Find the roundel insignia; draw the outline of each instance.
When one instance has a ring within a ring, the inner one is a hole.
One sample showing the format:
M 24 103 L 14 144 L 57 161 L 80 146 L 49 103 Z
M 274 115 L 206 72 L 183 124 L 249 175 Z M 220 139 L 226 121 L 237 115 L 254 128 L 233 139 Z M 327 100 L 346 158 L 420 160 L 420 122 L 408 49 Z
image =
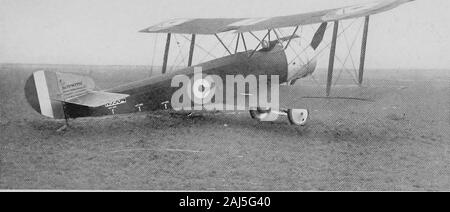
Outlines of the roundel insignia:
M 267 20 L 271 18 L 248 18 L 250 19 L 246 19 L 236 22 L 233 23 L 228 25 L 228 26 L 235 27 L 248 26 L 256 24 Z
M 200 78 L 197 78 L 197 80 L 194 76 L 191 80 L 191 89 L 188 93 L 188 97 L 196 104 L 201 105 L 210 103 L 214 96 L 216 91 L 216 84 L 214 80 L 211 76 L 209 76 L 205 75 Z
M 334 20 L 341 19 L 358 14 L 375 8 L 380 4 L 377 2 L 371 2 L 373 3 L 362 4 L 343 8 L 332 11 L 329 13 L 323 16 L 322 19 L 324 21 L 330 21 Z
M 148 30 L 155 31 L 167 29 L 173 27 L 187 22 L 193 19 L 173 19 L 168 21 L 167 21 L 151 27 L 146 30 Z

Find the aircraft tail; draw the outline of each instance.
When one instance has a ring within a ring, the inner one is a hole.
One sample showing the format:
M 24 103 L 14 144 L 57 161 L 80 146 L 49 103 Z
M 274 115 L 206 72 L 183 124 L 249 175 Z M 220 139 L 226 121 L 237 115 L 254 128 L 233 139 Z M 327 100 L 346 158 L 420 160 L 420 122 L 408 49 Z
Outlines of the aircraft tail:
M 25 96 L 29 104 L 39 113 L 50 118 L 61 119 L 67 118 L 64 112 L 64 104 L 67 103 L 76 104 L 91 107 L 97 107 L 108 103 L 115 100 L 126 98 L 129 95 L 122 94 L 118 94 L 94 91 L 95 85 L 94 81 L 90 77 L 73 74 L 48 71 L 44 71 L 40 70 L 33 73 L 28 79 L 25 85 Z

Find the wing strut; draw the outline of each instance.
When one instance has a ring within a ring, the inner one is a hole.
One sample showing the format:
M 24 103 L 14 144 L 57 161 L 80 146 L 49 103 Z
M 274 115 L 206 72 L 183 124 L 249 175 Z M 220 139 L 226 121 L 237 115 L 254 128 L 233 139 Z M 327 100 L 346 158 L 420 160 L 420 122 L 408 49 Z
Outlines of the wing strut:
M 165 49 L 163 64 L 162 70 L 162 74 L 165 74 L 166 73 L 168 58 L 170 46 L 171 37 L 171 33 L 168 33 L 167 35 L 167 39 Z
M 188 62 L 188 66 L 189 68 L 192 64 L 194 50 L 195 46 L 196 34 L 192 34 L 191 42 L 190 46 L 189 57 Z
M 250 58 L 255 54 L 257 50 L 262 44 L 262 43 L 267 37 L 268 36 L 269 36 L 271 31 L 269 28 L 268 32 L 259 43 L 255 49 L 253 51 L 249 57 Z
M 240 38 L 241 33 L 240 33 L 236 36 L 239 36 L 237 38 L 235 50 L 235 55 L 238 51 L 238 50 Z
M 361 50 L 360 63 L 358 79 L 359 86 L 360 85 L 363 83 L 363 77 L 365 62 L 366 51 L 368 34 L 369 24 L 370 16 L 366 16 L 365 19 L 365 21 L 363 35 Z
M 254 33 L 250 31 L 249 33 L 257 40 L 259 41 L 257 42 L 261 42 L 261 38 L 260 40 Z
M 246 42 L 244 36 L 244 35 L 245 34 L 241 33 L 240 32 L 242 40 L 244 47 L 244 48 L 247 53 L 247 47 Z
M 294 37 L 295 36 L 298 29 L 299 29 L 299 25 L 298 27 L 297 25 L 294 31 L 289 40 L 284 49 L 285 50 L 288 48 L 291 41 Z
M 334 63 L 336 48 L 337 37 L 338 35 L 339 21 L 334 21 L 334 25 L 332 42 L 330 50 L 329 64 L 328 71 L 327 81 L 326 92 L 326 96 L 330 96 L 331 87 L 333 74 L 334 64 Z
M 227 47 L 219 37 L 217 34 L 214 34 L 215 36 L 222 45 L 231 56 L 232 54 L 231 52 Z

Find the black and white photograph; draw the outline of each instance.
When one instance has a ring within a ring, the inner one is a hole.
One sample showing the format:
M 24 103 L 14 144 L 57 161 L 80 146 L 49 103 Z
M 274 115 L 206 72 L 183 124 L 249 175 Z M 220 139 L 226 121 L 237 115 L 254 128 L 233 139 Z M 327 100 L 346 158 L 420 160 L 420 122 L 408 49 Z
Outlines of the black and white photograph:
M 440 0 L 188 0 L 0 0 L 0 191 L 139 191 L 162 192 L 238 192 L 381 191 L 412 192 L 419 191 L 450 191 L 450 1 Z M 226 197 L 218 201 L 193 199 L 186 195 L 176 201 L 178 207 L 268 207 L 276 202 L 268 196 L 251 197 L 241 192 L 240 196 Z

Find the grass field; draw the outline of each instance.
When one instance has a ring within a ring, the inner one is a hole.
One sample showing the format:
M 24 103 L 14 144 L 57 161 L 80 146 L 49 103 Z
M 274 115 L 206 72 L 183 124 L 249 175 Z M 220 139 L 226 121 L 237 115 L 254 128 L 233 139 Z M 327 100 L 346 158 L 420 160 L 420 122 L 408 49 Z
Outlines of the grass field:
M 84 118 L 71 121 L 71 128 L 65 132 L 55 132 L 64 122 L 44 118 L 31 109 L 24 98 L 23 89 L 25 81 L 32 71 L 41 69 L 75 72 L 91 75 L 100 89 L 146 77 L 150 74 L 148 67 L 24 65 L 2 64 L 0 70 L 0 189 L 137 189 L 160 190 L 450 190 L 450 79 L 447 70 L 367 70 L 365 87 L 355 89 L 347 78 L 336 86 L 335 95 L 349 93 L 355 96 L 367 97 L 377 101 L 373 102 L 342 101 L 338 102 L 322 102 L 309 106 L 311 118 L 306 127 L 295 127 L 288 124 L 284 116 L 274 123 L 259 123 L 251 119 L 247 113 L 209 113 L 188 118 L 164 111 L 97 118 Z M 309 81 L 300 81 L 299 90 L 307 92 L 315 92 L 320 89 Z

